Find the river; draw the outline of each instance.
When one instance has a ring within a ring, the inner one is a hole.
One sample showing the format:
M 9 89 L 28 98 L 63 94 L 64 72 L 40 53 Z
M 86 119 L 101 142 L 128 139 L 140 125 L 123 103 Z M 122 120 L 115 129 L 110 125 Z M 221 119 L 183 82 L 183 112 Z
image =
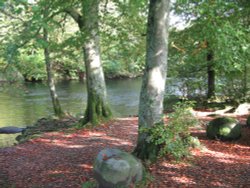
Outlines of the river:
M 26 83 L 21 86 L 9 86 L 0 92 L 0 127 L 10 126 L 25 127 L 34 124 L 39 118 L 53 116 L 53 110 L 48 88 L 45 83 Z M 124 80 L 107 80 L 107 88 L 108 100 L 114 116 L 117 117 L 125 117 L 131 115 L 136 115 L 138 112 L 138 107 L 141 79 L 128 79 Z M 86 83 L 75 81 L 61 81 L 56 83 L 57 91 L 63 110 L 78 116 L 84 114 L 87 100 Z M 12 145 L 15 141 L 15 137 L 19 134 L 0 134 L 0 147 Z

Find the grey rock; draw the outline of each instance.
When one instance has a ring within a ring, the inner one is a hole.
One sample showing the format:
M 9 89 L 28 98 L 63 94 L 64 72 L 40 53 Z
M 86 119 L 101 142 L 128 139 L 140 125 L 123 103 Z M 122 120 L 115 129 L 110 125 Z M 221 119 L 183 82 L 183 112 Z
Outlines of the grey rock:
M 94 165 L 94 176 L 97 181 L 99 185 L 99 188 L 124 188 L 128 187 L 132 184 L 133 184 L 142 180 L 143 172 L 143 167 L 139 159 L 128 153 L 117 149 L 105 149 L 101 151 L 100 151 L 95 160 Z

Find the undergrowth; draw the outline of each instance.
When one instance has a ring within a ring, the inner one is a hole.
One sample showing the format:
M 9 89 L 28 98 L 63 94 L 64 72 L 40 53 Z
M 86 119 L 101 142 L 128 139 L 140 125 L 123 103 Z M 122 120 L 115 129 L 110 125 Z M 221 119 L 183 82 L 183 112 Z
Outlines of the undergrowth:
M 198 120 L 194 117 L 190 111 L 194 104 L 193 102 L 187 101 L 188 102 L 178 103 L 173 107 L 174 112 L 170 114 L 168 118 L 169 120 L 167 126 L 163 123 L 156 124 L 153 128 L 144 128 L 139 131 L 146 132 L 149 136 L 148 142 L 154 143 L 156 145 L 160 146 L 159 157 L 163 157 L 167 156 L 173 158 L 178 161 L 185 157 L 190 156 L 190 152 L 189 148 L 194 147 L 199 145 L 199 140 L 191 136 L 189 128 L 198 124 Z

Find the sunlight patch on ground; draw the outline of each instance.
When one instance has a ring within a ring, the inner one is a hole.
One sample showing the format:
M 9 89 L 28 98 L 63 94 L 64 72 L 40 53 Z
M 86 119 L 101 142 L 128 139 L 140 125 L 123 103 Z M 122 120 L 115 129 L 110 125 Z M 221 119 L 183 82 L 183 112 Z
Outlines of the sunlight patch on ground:
M 59 174 L 72 173 L 69 171 L 63 171 L 59 170 L 55 170 L 53 171 L 48 171 L 48 174 L 54 175 Z
M 212 155 L 213 157 L 220 158 L 234 159 L 238 157 L 235 155 L 225 153 L 216 151 L 213 151 L 206 148 L 204 151 L 204 153 Z
M 79 166 L 85 169 L 89 169 L 89 170 L 93 169 L 93 166 L 88 164 L 83 164 L 79 165 Z
M 218 181 L 217 182 L 213 181 L 212 180 L 211 185 L 213 185 L 215 187 L 232 187 L 230 186 L 229 186 Z
M 238 145 L 233 146 L 236 147 L 239 149 L 250 149 L 250 147 L 248 146 Z
M 92 136 L 103 136 L 107 134 L 103 132 L 89 132 L 89 136 L 91 137 Z
M 183 183 L 191 185 L 189 184 L 195 184 L 197 183 L 192 180 L 192 179 L 185 176 L 180 176 L 182 177 L 172 177 L 170 178 L 179 183 Z
M 68 148 L 79 148 L 77 149 L 81 148 L 85 148 L 87 146 L 83 145 L 67 145 L 63 147 Z
M 76 143 L 63 140 L 52 140 L 49 144 L 49 145 L 58 146 L 65 148 L 83 148 L 87 147 L 86 145 L 78 144 L 76 144 Z
M 37 139 L 30 140 L 30 142 L 35 143 L 35 142 L 46 143 L 50 143 L 53 141 L 51 139 L 41 138 L 35 138 Z
M 125 121 L 132 120 L 130 121 L 138 120 L 138 117 L 126 117 L 124 118 L 116 118 L 116 120 L 121 121 Z
M 107 136 L 103 136 L 102 139 L 106 139 L 106 140 L 118 142 L 119 144 L 133 146 L 133 143 L 129 141 L 127 141 L 120 139 L 112 137 Z
M 229 164 L 235 164 L 235 161 L 233 160 L 222 158 L 217 159 L 218 162 Z
M 180 168 L 187 167 L 191 166 L 187 163 L 181 163 L 175 164 L 171 164 L 167 162 L 163 162 L 162 164 L 164 167 L 171 168 L 179 169 Z

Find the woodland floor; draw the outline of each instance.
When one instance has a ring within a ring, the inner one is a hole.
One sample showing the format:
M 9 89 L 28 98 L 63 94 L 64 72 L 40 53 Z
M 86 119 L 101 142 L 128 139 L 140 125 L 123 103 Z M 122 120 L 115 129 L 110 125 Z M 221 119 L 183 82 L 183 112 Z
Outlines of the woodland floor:
M 98 152 L 104 148 L 118 148 L 130 152 L 132 151 L 136 143 L 137 135 L 137 117 L 130 117 L 115 120 L 91 130 L 67 130 L 56 132 L 45 133 L 40 137 L 16 146 L 0 149 L 0 187 L 5 188 L 9 187 L 14 188 L 66 188 L 70 187 L 75 188 L 81 187 L 84 182 L 93 180 L 92 165 L 94 159 Z M 196 149 L 192 150 L 193 158 L 189 161 L 185 163 L 176 163 L 165 160 L 158 161 L 156 164 L 150 166 L 149 170 L 154 180 L 147 186 L 151 188 L 181 187 L 250 187 L 250 128 L 243 127 L 243 134 L 240 140 L 232 142 L 222 142 L 214 140 L 207 140 L 204 128 L 200 127 L 192 130 L 192 134 L 198 137 L 205 148 L 201 151 Z M 213 118 L 203 117 L 199 117 L 202 125 Z M 244 125 L 246 117 L 242 116 L 237 117 Z

